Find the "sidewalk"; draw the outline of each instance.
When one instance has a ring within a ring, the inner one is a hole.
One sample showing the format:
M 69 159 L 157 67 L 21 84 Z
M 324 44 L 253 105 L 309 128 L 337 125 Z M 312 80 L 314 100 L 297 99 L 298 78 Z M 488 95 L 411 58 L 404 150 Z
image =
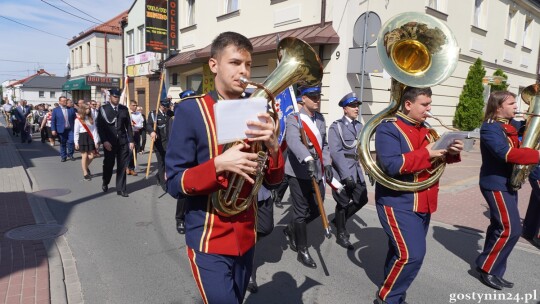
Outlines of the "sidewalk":
M 4 234 L 12 229 L 20 226 L 36 224 L 27 194 L 32 192 L 31 185 L 21 162 L 18 152 L 5 127 L 3 117 L 0 121 L 0 302 L 8 304 L 17 303 L 51 303 L 49 277 L 49 264 L 47 252 L 43 241 L 20 241 L 7 238 Z

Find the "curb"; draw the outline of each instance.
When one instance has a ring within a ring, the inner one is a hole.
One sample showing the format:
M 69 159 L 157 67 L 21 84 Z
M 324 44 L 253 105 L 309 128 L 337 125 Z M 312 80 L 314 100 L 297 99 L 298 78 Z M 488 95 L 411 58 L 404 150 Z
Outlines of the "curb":
M 76 266 L 76 263 L 66 238 L 63 234 L 55 239 L 44 239 L 43 243 L 47 251 L 49 267 L 49 283 L 51 303 L 66 304 L 79 304 L 84 302 L 81 285 Z M 32 173 L 28 170 L 25 162 L 15 145 L 11 137 L 8 133 L 7 139 L 14 149 L 21 165 L 21 166 L 15 170 L 20 170 L 20 176 L 26 176 L 27 179 L 22 178 L 22 183 L 35 220 L 37 224 L 57 224 L 56 220 L 49 209 L 44 198 L 34 195 L 33 192 L 40 190 Z M 4 132 L 8 132 L 3 116 L 0 120 L 0 126 L 4 127 Z

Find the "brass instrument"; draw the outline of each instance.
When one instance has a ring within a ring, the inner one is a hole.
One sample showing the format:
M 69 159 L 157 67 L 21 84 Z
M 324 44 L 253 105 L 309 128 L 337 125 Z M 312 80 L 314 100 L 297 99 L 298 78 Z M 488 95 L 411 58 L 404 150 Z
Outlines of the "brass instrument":
M 540 147 L 539 143 L 540 137 L 540 86 L 538 83 L 529 86 L 524 89 L 521 94 L 521 97 L 524 102 L 529 105 L 529 110 L 524 114 L 531 116 L 527 121 L 525 131 L 522 138 L 522 142 L 520 147 L 524 147 L 538 150 Z M 522 165 L 514 164 L 512 174 L 509 182 L 513 190 L 519 190 L 529 175 L 531 171 L 537 164 L 527 165 Z
M 400 106 L 401 97 L 406 86 L 421 87 L 429 87 L 439 84 L 451 76 L 457 65 L 459 53 L 459 49 L 455 37 L 447 26 L 440 20 L 423 13 L 407 12 L 395 16 L 386 22 L 379 33 L 377 44 L 378 55 L 385 70 L 393 77 L 391 87 L 391 98 L 389 106 L 379 113 L 373 116 L 365 125 L 358 137 L 358 144 L 357 151 L 361 162 L 368 175 L 382 185 L 393 190 L 406 191 L 416 191 L 428 188 L 439 180 L 445 168 L 445 162 L 438 162 L 429 179 L 419 182 L 405 182 L 388 176 L 374 161 L 370 152 L 370 141 L 377 127 L 384 119 L 394 116 Z M 434 130 L 430 129 L 433 137 L 439 137 Z
M 278 114 L 275 104 L 275 95 L 280 93 L 292 84 L 299 83 L 303 85 L 312 86 L 318 85 L 322 81 L 323 71 L 322 65 L 318 56 L 311 46 L 300 39 L 292 37 L 287 37 L 280 41 L 277 48 L 277 56 L 280 63 L 276 68 L 267 78 L 262 84 L 251 82 L 244 79 L 240 81 L 258 87 L 249 97 L 263 97 L 269 100 L 269 112 L 273 119 L 276 125 L 275 129 L 276 137 L 280 130 Z M 233 173 L 228 173 L 227 177 L 229 182 L 229 187 L 223 190 L 219 190 L 213 193 L 212 198 L 212 203 L 215 209 L 222 215 L 231 216 L 246 210 L 257 197 L 257 194 L 263 182 L 264 172 L 268 158 L 268 154 L 264 149 L 264 145 L 260 142 L 255 142 L 251 144 L 250 152 L 258 154 L 257 164 L 258 164 L 254 180 L 255 182 L 249 195 L 245 198 L 240 198 L 240 194 L 246 178 Z M 225 151 L 237 143 L 230 143 L 225 145 L 223 151 Z

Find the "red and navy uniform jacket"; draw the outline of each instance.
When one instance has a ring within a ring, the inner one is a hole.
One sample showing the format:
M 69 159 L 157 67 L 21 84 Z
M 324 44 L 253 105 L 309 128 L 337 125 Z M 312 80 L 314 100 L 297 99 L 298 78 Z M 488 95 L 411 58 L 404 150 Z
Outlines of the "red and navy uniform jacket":
M 430 160 L 428 151 L 425 147 L 435 140 L 425 125 L 414 120 L 399 111 L 395 118 L 385 119 L 376 129 L 375 145 L 377 154 L 377 161 L 382 170 L 391 177 L 402 181 L 413 182 L 419 182 L 428 179 L 431 175 L 430 171 L 433 166 Z M 399 209 L 423 213 L 431 213 L 436 212 L 439 187 L 438 182 L 428 188 L 414 192 L 392 190 L 378 183 L 376 185 L 375 197 L 377 203 Z M 460 155 L 447 155 L 446 162 L 451 163 L 460 161 Z
M 211 92 L 206 95 L 193 97 L 182 101 L 176 108 L 165 159 L 167 182 L 169 194 L 176 198 L 181 197 L 186 197 L 186 243 L 191 248 L 206 253 L 240 256 L 252 248 L 256 241 L 256 230 L 255 223 L 256 217 L 257 195 L 249 208 L 245 211 L 233 216 L 223 216 L 218 214 L 211 201 L 212 194 L 218 190 L 227 188 L 229 181 L 224 174 L 217 175 L 213 159 L 222 152 L 222 146 L 217 144 L 216 129 L 214 114 L 214 105 L 217 99 L 217 92 Z M 284 163 L 281 151 L 278 152 L 278 159 L 269 158 L 265 175 L 265 184 L 270 185 L 280 184 L 284 176 Z M 246 181 L 239 196 L 245 198 L 251 189 L 251 184 Z
M 481 188 L 488 190 L 507 191 L 512 191 L 509 182 L 514 164 L 518 164 L 525 165 L 539 163 L 539 151 L 528 148 L 520 148 L 520 144 L 517 131 L 520 127 L 520 122 L 514 120 L 502 119 L 497 120 L 487 120 L 482 124 L 480 132 L 480 145 L 482 160 L 479 183 Z

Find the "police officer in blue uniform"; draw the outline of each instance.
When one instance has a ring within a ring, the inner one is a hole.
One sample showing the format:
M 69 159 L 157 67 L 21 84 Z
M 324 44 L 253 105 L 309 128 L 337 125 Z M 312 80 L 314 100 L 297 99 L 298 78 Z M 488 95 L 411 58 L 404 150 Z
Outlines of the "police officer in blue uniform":
M 177 232 L 180 234 L 185 234 L 185 197 L 181 196 L 177 199 L 176 211 L 175 215 L 176 225 Z M 192 90 L 187 90 L 185 91 L 184 91 L 179 94 L 180 100 L 180 102 L 185 99 L 196 95 L 196 92 Z M 175 104 L 175 109 L 178 104 L 179 103 Z
M 340 119 L 333 122 L 329 129 L 328 141 L 330 153 L 332 160 L 333 176 L 343 184 L 344 189 L 332 189 L 332 196 L 337 203 L 335 210 L 335 216 L 332 221 L 336 228 L 336 243 L 349 250 L 354 249 L 349 240 L 349 234 L 346 229 L 346 221 L 365 205 L 368 201 L 366 185 L 361 167 L 356 153 L 357 149 L 357 137 L 362 128 L 362 124 L 357 120 L 361 103 L 358 99 L 355 93 L 351 92 L 343 97 L 340 101 L 338 105 L 343 108 L 344 116 Z
M 308 252 L 307 234 L 307 224 L 319 216 L 318 206 L 315 197 L 315 193 L 312 187 L 312 176 L 317 180 L 322 199 L 324 199 L 325 188 L 323 179 L 332 180 L 332 174 L 331 160 L 326 137 L 326 124 L 323 115 L 319 113 L 321 98 L 321 87 L 301 87 L 300 94 L 304 105 L 297 114 L 288 116 L 286 122 L 286 139 L 288 146 L 288 154 L 285 166 L 285 170 L 293 203 L 293 218 L 283 231 L 292 250 L 297 252 L 297 260 L 307 267 L 314 268 L 318 267 Z M 300 118 L 308 141 L 309 148 L 302 143 L 299 124 Z

